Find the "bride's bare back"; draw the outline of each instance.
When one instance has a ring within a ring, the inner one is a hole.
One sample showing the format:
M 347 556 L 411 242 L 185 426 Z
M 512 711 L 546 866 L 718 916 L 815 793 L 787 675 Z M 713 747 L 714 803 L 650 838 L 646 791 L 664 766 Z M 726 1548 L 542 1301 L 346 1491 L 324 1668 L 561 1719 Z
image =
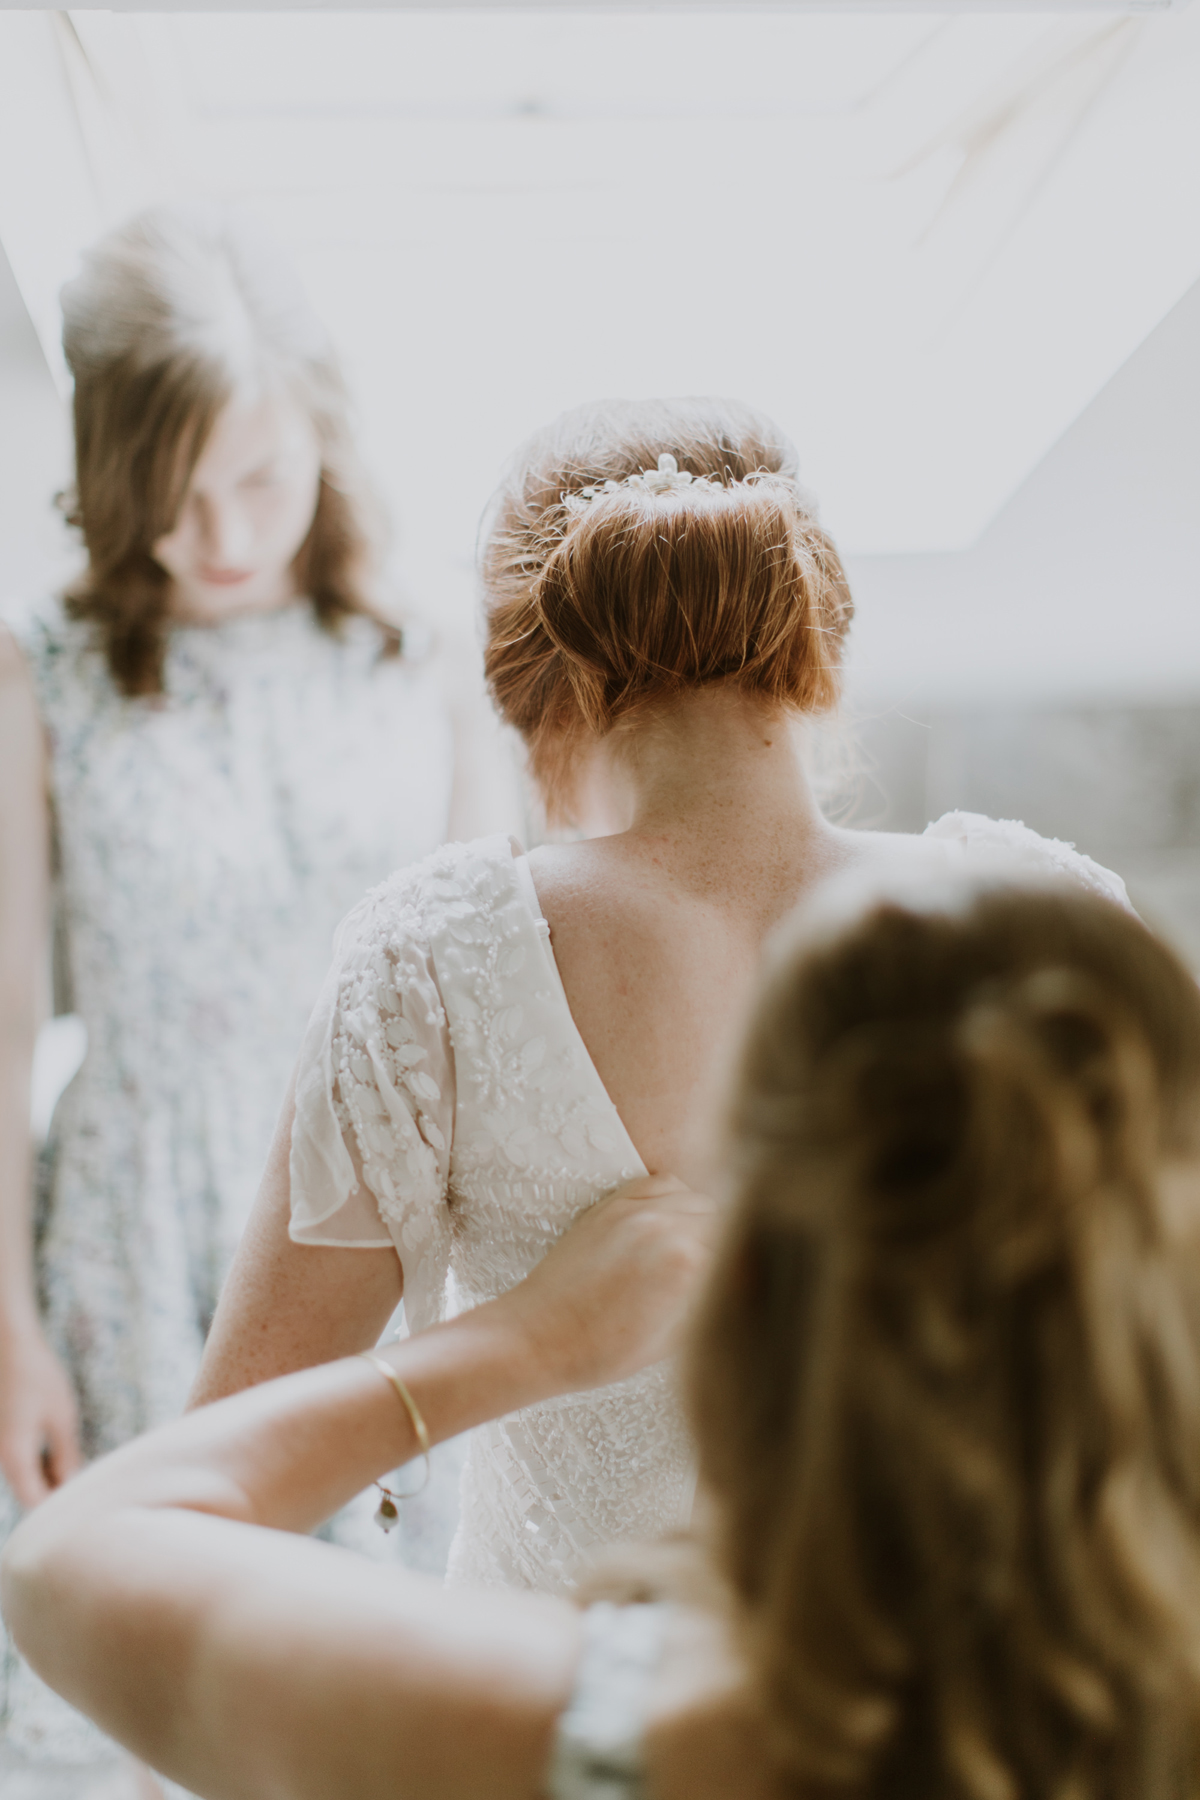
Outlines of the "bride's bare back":
M 758 945 L 753 914 L 726 897 L 690 891 L 630 845 L 611 850 L 581 846 L 535 857 L 534 872 L 571 1011 L 600 1076 L 648 1170 L 695 1179 L 702 1099 L 752 979 Z
M 714 1101 L 754 979 L 765 937 L 793 907 L 834 875 L 890 860 L 897 840 L 882 835 L 835 829 L 822 817 L 812 798 L 788 723 L 771 709 L 725 689 L 709 688 L 684 696 L 616 756 L 604 756 L 603 779 L 618 786 L 628 829 L 582 842 L 542 847 L 529 860 L 572 1014 L 602 1079 L 649 1171 L 702 1181 L 711 1143 Z

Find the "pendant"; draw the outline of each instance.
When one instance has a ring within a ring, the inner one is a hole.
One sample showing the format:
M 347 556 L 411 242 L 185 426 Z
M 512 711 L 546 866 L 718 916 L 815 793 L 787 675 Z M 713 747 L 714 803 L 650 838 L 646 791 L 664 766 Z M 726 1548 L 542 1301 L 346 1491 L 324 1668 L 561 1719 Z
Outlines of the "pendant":
M 398 1510 L 392 1498 L 385 1493 L 374 1515 L 374 1522 L 385 1534 L 391 1531 L 399 1522 L 399 1515 Z

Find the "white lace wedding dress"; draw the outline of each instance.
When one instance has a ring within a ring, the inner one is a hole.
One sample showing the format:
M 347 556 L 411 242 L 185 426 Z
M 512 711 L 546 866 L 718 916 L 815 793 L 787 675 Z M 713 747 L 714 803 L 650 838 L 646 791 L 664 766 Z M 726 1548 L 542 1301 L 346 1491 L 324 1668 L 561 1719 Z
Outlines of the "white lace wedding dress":
M 342 924 L 331 972 L 301 1050 L 291 1164 L 292 1236 L 302 1243 L 396 1249 L 404 1268 L 406 1311 L 414 1329 L 493 1297 L 522 1279 L 582 1210 L 619 1183 L 646 1172 L 571 1017 L 527 863 L 508 837 L 446 847 L 372 891 Z M 461 1521 L 450 1559 L 451 1581 L 557 1590 L 568 1588 L 586 1557 L 608 1543 L 653 1539 L 689 1518 L 694 1478 L 686 1434 L 668 1368 L 659 1366 L 610 1388 L 531 1407 L 472 1433 L 463 1480 Z M 1124 885 L 1085 857 L 1016 825 L 955 813 L 929 829 L 950 861 L 1000 853 L 1016 866 L 1065 874 L 1121 902 Z
M 525 861 L 500 837 L 444 849 L 369 894 L 343 924 L 330 978 L 301 1051 L 292 1153 L 292 1236 L 303 1243 L 395 1247 L 404 1265 L 406 1314 L 413 1330 L 495 1296 L 523 1278 L 580 1211 L 614 1186 L 645 1171 L 570 1015 Z M 690 1513 L 692 1470 L 686 1435 L 666 1368 L 657 1367 L 601 1392 L 545 1403 L 480 1428 L 471 1436 L 449 1578 L 457 1582 L 562 1589 L 588 1555 L 609 1542 L 658 1537 Z

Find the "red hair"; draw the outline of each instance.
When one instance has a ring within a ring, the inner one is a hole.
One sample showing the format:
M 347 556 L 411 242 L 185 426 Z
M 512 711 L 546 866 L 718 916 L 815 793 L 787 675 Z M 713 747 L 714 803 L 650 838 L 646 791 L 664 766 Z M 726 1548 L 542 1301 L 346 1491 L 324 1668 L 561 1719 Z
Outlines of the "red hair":
M 777 707 L 813 712 L 832 708 L 839 699 L 842 645 L 854 609 L 839 557 L 797 481 L 794 449 L 769 421 L 745 407 L 722 400 L 607 402 L 566 415 L 524 448 L 501 495 L 483 559 L 488 623 L 485 670 L 498 711 L 522 735 L 550 811 L 561 810 L 580 746 L 690 689 L 721 681 Z M 626 479 L 656 465 L 665 454 L 698 480 L 660 491 Z M 607 481 L 619 484 L 581 504 L 581 491 Z

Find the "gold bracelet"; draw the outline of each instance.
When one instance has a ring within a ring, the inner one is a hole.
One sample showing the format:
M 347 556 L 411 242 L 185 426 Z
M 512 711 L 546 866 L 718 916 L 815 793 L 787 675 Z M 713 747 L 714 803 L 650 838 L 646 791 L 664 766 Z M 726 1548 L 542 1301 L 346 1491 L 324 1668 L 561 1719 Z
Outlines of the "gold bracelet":
M 395 1526 L 399 1518 L 396 1501 L 413 1498 L 428 1486 L 432 1474 L 430 1458 L 431 1445 L 426 1424 L 407 1386 L 392 1365 L 372 1351 L 359 1353 L 362 1359 L 368 1361 L 388 1380 L 400 1399 L 411 1422 L 425 1465 L 424 1477 L 417 1488 L 408 1493 L 395 1493 L 379 1480 L 373 1484 L 383 1496 L 375 1515 L 375 1523 L 386 1533 Z

